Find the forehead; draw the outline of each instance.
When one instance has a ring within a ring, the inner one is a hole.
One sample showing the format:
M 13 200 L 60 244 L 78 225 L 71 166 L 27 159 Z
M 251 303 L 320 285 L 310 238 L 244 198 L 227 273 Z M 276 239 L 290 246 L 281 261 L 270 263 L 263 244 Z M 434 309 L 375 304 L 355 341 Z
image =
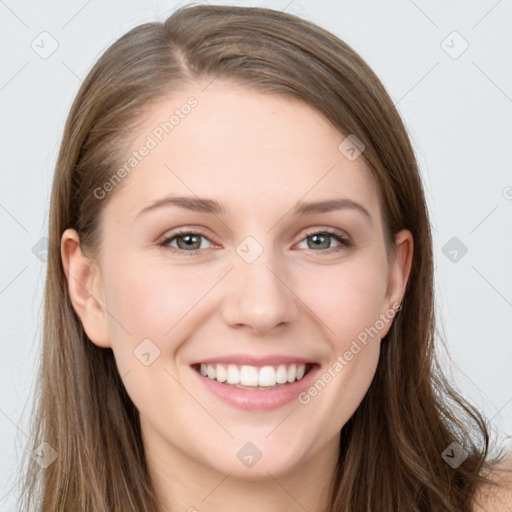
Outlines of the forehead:
M 150 202 L 170 194 L 216 198 L 230 209 L 257 213 L 274 206 L 292 206 L 301 200 L 310 201 L 336 197 L 362 202 L 376 220 L 380 219 L 377 188 L 370 171 L 363 158 L 350 161 L 339 148 L 346 136 L 339 131 L 319 112 L 311 106 L 297 99 L 282 95 L 265 93 L 222 81 L 215 81 L 207 87 L 192 87 L 174 93 L 154 104 L 138 128 L 122 161 L 133 160 L 123 184 L 112 199 L 111 203 L 128 203 L 131 209 L 140 209 Z

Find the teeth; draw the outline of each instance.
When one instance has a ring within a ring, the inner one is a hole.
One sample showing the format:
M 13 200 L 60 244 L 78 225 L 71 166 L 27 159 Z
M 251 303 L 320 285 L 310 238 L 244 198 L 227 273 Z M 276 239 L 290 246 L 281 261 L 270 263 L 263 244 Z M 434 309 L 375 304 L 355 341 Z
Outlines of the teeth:
M 272 366 L 265 366 L 260 369 L 258 376 L 258 386 L 274 386 L 276 383 L 276 372 Z
M 288 381 L 287 372 L 285 365 L 280 365 L 277 370 L 276 373 L 276 382 L 280 384 L 284 384 Z
M 296 368 L 295 364 L 292 364 L 288 369 L 287 375 L 288 381 L 289 382 L 294 382 L 294 381 L 296 377 Z
M 247 365 L 239 366 L 232 364 L 227 365 L 217 364 L 207 364 L 201 363 L 199 370 L 201 375 L 222 383 L 225 382 L 231 385 L 236 385 L 256 387 L 270 387 L 281 384 L 292 383 L 303 378 L 305 374 L 306 368 L 306 364 L 298 364 L 256 367 Z
M 229 365 L 227 371 L 227 383 L 230 384 L 236 384 L 240 383 L 240 373 L 235 365 Z
M 219 382 L 225 382 L 227 379 L 227 373 L 226 369 L 222 366 L 220 365 L 216 365 L 216 380 Z
M 242 366 L 240 373 L 240 384 L 248 386 L 258 386 L 258 371 L 256 367 L 248 366 Z

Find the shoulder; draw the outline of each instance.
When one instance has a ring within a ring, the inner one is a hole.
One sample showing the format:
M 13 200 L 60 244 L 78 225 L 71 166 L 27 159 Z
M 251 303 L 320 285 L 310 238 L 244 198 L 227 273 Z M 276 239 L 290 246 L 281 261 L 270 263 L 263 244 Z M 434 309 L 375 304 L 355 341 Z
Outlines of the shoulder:
M 479 488 L 475 494 L 474 507 L 474 512 L 508 512 L 512 511 L 512 454 L 510 452 L 492 472 L 489 476 L 496 485 L 490 484 L 484 485 Z

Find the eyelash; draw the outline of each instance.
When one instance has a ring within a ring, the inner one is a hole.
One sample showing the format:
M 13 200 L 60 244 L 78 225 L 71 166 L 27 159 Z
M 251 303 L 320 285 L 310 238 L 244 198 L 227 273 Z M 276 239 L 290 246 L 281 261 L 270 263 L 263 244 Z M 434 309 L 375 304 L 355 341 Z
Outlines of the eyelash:
M 314 235 L 327 235 L 339 242 L 339 245 L 324 250 L 316 251 L 314 252 L 320 252 L 323 254 L 329 254 L 336 253 L 345 248 L 347 249 L 353 246 L 351 241 L 341 235 L 336 231 L 335 231 L 328 228 L 320 231 L 311 231 L 306 233 L 304 237 L 299 241 L 302 241 Z M 199 232 L 188 230 L 181 230 L 162 240 L 158 245 L 177 253 L 184 253 L 190 256 L 196 255 L 200 251 L 204 249 L 197 249 L 189 251 L 174 247 L 170 247 L 168 244 L 177 238 L 188 235 L 196 235 L 209 240 L 207 237 Z

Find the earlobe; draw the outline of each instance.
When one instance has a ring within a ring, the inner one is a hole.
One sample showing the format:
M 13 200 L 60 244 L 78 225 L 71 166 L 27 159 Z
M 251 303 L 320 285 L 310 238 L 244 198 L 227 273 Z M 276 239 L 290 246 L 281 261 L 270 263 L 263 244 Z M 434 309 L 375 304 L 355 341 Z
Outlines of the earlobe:
M 73 229 L 66 229 L 61 238 L 61 256 L 67 283 L 68 293 L 73 307 L 80 319 L 83 327 L 89 339 L 98 346 L 106 348 L 111 346 L 108 331 L 108 320 L 104 304 L 104 297 L 100 274 L 95 263 L 82 254 L 78 233 Z
M 396 313 L 398 304 L 401 304 L 409 277 L 412 266 L 414 245 L 412 233 L 408 230 L 404 229 L 395 234 L 395 248 L 392 261 L 390 265 L 388 286 L 384 302 L 387 311 L 392 310 Z M 391 326 L 391 321 L 380 335 L 383 337 L 387 334 Z

